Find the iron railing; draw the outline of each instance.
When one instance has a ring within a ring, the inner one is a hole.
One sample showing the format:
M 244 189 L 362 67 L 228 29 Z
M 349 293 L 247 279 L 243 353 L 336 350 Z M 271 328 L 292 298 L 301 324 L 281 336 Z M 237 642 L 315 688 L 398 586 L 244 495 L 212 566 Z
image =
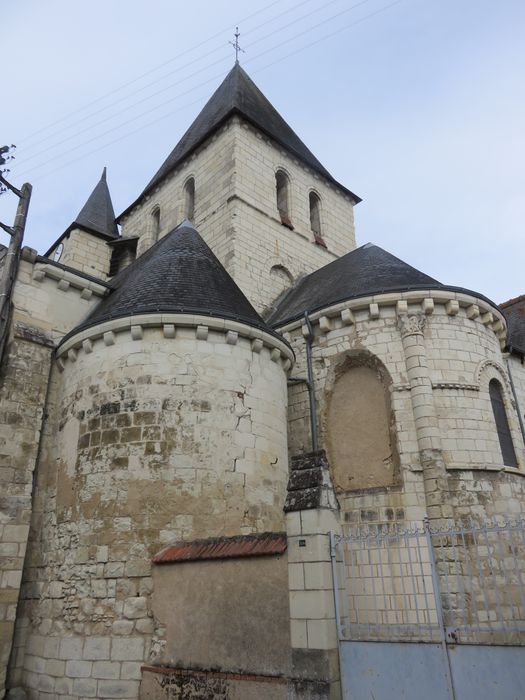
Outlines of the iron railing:
M 427 521 L 400 526 L 384 524 L 350 528 L 343 537 L 332 535 L 339 636 L 341 640 L 412 641 L 481 644 L 525 644 L 525 520 L 494 520 L 482 523 L 469 522 L 447 524 L 442 527 L 431 527 Z

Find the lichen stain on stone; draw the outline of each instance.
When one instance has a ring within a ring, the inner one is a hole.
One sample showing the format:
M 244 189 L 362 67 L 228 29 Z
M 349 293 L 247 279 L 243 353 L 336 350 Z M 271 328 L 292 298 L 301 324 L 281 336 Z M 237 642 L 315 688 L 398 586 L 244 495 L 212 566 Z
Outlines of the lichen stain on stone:
M 166 700 L 228 700 L 230 696 L 228 689 L 228 684 L 226 680 L 218 678 L 203 678 L 192 676 L 165 676 L 158 680 L 160 688 L 164 691 Z

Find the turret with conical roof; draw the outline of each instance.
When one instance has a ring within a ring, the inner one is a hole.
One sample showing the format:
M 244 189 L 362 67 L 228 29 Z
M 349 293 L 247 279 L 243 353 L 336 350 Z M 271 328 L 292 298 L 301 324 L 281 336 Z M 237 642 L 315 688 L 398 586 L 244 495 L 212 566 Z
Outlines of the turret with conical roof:
M 107 169 L 104 167 L 101 177 L 78 214 L 73 221 L 44 255 L 58 262 L 105 279 L 109 273 L 109 266 L 112 249 L 107 246 L 107 242 L 115 241 L 119 238 L 119 234 L 112 202 L 107 182 Z
M 137 251 L 139 256 L 186 217 L 193 221 L 208 244 L 259 313 L 266 313 L 286 285 L 303 275 L 310 273 L 354 249 L 353 206 L 361 199 L 337 180 L 305 144 L 241 67 L 236 63 L 138 197 L 116 220 L 123 225 L 123 235 L 140 235 Z

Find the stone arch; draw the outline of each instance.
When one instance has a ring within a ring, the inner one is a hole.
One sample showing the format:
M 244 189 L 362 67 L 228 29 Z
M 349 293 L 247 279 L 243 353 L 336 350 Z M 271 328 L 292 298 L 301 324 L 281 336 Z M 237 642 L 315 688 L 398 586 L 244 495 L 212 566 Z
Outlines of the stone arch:
M 291 218 L 291 181 L 288 173 L 284 168 L 280 167 L 275 171 L 275 181 L 276 205 L 279 215 L 282 224 L 292 229 L 293 229 Z
M 309 206 L 310 228 L 313 233 L 319 236 L 323 235 L 322 234 L 321 205 L 321 196 L 314 190 L 310 190 L 309 195 Z
M 348 491 L 366 488 L 386 487 L 397 483 L 399 475 L 399 465 L 395 424 L 390 398 L 391 378 L 386 368 L 378 358 L 367 351 L 353 351 L 347 354 L 336 364 L 326 405 L 325 430 L 327 448 L 334 484 L 338 491 Z
M 157 241 L 159 237 L 161 225 L 161 210 L 159 205 L 155 204 L 150 211 L 150 224 L 151 238 L 153 242 Z
M 502 386 L 498 379 L 492 378 L 489 382 L 489 394 L 492 406 L 493 415 L 495 423 L 499 441 L 502 459 L 505 466 L 517 468 L 518 464 L 504 400 Z
M 189 176 L 185 182 L 183 188 L 184 199 L 183 204 L 183 217 L 193 222 L 195 215 L 195 180 L 194 176 Z
M 509 380 L 504 368 L 497 362 L 493 360 L 485 360 L 480 363 L 476 371 L 476 376 L 479 386 L 479 399 L 485 428 L 484 432 L 492 453 L 494 462 L 508 467 L 523 468 L 523 442 L 518 429 L 516 413 L 517 408 L 515 404 Z M 512 448 L 514 459 L 510 459 L 510 449 L 502 444 L 501 428 L 503 420 L 506 420 Z M 501 407 L 504 417 L 496 415 L 494 382 L 498 384 L 501 401 Z M 490 440 L 488 434 L 492 434 Z

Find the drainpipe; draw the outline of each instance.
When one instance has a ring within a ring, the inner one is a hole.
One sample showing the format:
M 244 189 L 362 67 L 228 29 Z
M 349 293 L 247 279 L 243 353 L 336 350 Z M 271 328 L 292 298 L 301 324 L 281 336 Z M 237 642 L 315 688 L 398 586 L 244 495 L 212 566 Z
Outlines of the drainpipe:
M 306 343 L 307 377 L 292 377 L 288 378 L 288 384 L 301 383 L 306 384 L 308 390 L 309 398 L 310 425 L 312 452 L 318 451 L 317 413 L 312 363 L 312 345 L 314 336 L 312 326 L 307 311 L 304 316 L 308 333 L 305 337 Z
M 516 406 L 519 422 L 521 432 L 524 443 L 525 443 L 525 428 L 521 411 L 515 387 L 511 370 L 510 355 L 512 351 L 512 346 L 509 349 L 509 354 L 506 359 L 507 368 L 512 392 Z

